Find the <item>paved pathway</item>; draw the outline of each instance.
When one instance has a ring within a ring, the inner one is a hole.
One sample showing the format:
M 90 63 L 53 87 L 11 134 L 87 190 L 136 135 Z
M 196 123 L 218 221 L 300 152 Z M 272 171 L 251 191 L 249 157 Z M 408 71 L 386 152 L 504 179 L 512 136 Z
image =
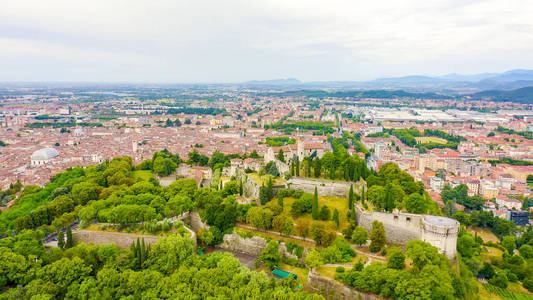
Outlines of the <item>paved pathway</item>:
M 247 225 L 239 223 L 237 223 L 236 222 L 235 227 L 238 227 L 252 230 L 262 232 L 268 233 L 281 236 L 281 237 L 285 237 L 314 243 L 315 242 L 313 239 L 300 237 L 301 236 L 291 235 L 282 235 L 281 233 L 274 231 L 269 230 L 265 230 L 254 227 Z

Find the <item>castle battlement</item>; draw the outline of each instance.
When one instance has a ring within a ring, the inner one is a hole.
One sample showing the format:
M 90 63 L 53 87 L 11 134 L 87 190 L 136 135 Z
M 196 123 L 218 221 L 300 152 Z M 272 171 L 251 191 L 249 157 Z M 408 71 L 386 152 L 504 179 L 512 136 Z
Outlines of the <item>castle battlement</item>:
M 358 225 L 365 227 L 368 231 L 372 231 L 372 223 L 375 219 L 383 224 L 385 229 L 387 242 L 397 244 L 405 244 L 412 240 L 419 239 L 429 243 L 438 248 L 440 253 L 444 254 L 449 258 L 453 259 L 456 255 L 456 250 L 457 238 L 460 225 L 458 221 L 450 218 L 438 216 L 417 214 L 402 212 L 396 210 L 391 213 L 385 212 L 371 212 L 364 210 L 358 203 L 355 207 Z

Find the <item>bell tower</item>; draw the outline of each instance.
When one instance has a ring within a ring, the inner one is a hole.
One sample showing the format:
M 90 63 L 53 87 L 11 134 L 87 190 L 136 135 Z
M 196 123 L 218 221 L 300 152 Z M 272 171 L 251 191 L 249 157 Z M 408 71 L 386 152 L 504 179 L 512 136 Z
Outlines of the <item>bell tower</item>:
M 303 160 L 305 156 L 305 141 L 303 136 L 298 136 L 297 139 L 297 152 L 298 158 L 300 162 L 303 161 Z

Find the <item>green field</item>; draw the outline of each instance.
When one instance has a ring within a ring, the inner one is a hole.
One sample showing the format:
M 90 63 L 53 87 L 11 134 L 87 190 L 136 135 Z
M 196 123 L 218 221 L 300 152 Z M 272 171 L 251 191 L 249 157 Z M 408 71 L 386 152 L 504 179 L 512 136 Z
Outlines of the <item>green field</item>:
M 255 173 L 248 173 L 247 176 L 248 176 L 258 183 L 260 185 L 266 185 L 270 176 L 271 175 L 266 175 L 260 176 L 259 174 Z M 277 177 L 273 179 L 273 185 L 280 185 L 286 182 L 285 181 L 283 178 Z
M 416 142 L 419 144 L 427 143 L 431 143 L 446 144 L 448 141 L 442 138 L 436 137 L 415 137 Z
M 348 226 L 347 216 L 348 208 L 348 200 L 345 198 L 332 197 L 324 196 L 319 196 L 319 207 L 320 209 L 323 205 L 327 205 L 331 212 L 331 216 L 332 218 L 334 209 L 336 209 L 339 211 L 339 215 L 340 225 L 337 231 L 340 231 Z M 284 198 L 284 212 L 290 215 L 291 209 L 292 204 L 296 199 L 292 197 Z M 311 213 L 307 213 L 298 218 L 307 218 L 312 220 Z M 333 223 L 333 221 L 316 221 L 318 222 Z M 277 203 L 277 199 L 275 196 L 272 202 Z
M 522 293 L 513 292 L 506 290 L 500 288 L 490 284 L 483 284 L 483 287 L 488 294 L 489 294 L 487 298 L 485 299 L 509 299 L 520 300 L 533 299 L 533 295 L 526 294 Z
M 154 178 L 154 177 L 152 172 L 148 170 L 138 170 L 133 172 L 134 178 L 138 178 L 147 181 L 151 179 L 149 178 Z
M 281 266 L 280 265 L 279 269 L 287 272 L 289 272 L 297 275 L 298 277 L 297 281 L 299 285 L 304 286 L 306 286 L 305 285 L 307 281 L 309 270 L 306 268 L 301 268 L 293 266 L 287 265 L 286 264 Z

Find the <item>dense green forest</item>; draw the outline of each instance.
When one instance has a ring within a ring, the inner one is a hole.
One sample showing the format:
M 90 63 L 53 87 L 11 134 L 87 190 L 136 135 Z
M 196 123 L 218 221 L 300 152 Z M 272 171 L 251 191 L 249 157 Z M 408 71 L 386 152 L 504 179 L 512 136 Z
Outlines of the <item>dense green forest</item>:
M 138 167 L 132 166 L 130 157 L 121 157 L 98 165 L 85 168 L 73 168 L 55 176 L 45 187 L 27 186 L 10 210 L 0 215 L 2 231 L 10 235 L 0 240 L 0 283 L 5 289 L 0 298 L 49 299 L 56 298 L 93 299 L 130 297 L 134 299 L 153 298 L 205 299 L 211 297 L 235 297 L 263 299 L 322 299 L 318 296 L 296 291 L 296 285 L 293 280 L 275 281 L 262 272 L 253 272 L 241 266 L 238 260 L 227 254 L 216 253 L 199 258 L 195 255 L 194 242 L 182 230 L 148 247 L 143 243 L 126 250 L 121 250 L 113 245 L 96 246 L 81 244 L 74 245 L 68 241 L 63 248 L 53 248 L 47 251 L 40 240 L 47 234 L 59 231 L 62 240 L 64 227 L 68 238 L 71 223 L 78 218 L 82 220 L 82 227 L 92 220 L 113 223 L 122 228 L 128 227 L 144 221 L 144 229 L 152 232 L 156 221 L 191 210 L 198 210 L 211 229 L 201 235 L 204 241 L 211 237 L 211 244 L 220 243 L 223 232 L 231 232 L 236 218 L 245 214 L 232 195 L 239 190 L 229 191 L 231 185 L 224 189 L 198 188 L 195 180 L 185 179 L 176 181 L 167 188 L 159 186 L 153 177 L 143 178 L 136 176 Z M 166 152 L 154 154 L 154 159 L 177 160 L 176 156 Z M 13 189 L 21 188 L 18 183 Z
M 2 194 L 9 199 L 20 193 L 13 206 L 0 214 L 0 230 L 5 236 L 0 242 L 0 283 L 4 288 L 1 299 L 50 299 L 171 298 L 194 299 L 218 298 L 261 299 L 321 299 L 323 297 L 300 291 L 294 279 L 275 280 L 263 272 L 252 271 L 242 265 L 230 254 L 217 253 L 198 256 L 195 249 L 196 241 L 191 240 L 183 223 L 169 221 L 172 217 L 195 210 L 210 229 L 198 231 L 198 241 L 201 249 L 221 243 L 224 234 L 234 232 L 235 223 L 244 223 L 263 231 L 271 230 L 286 236 L 295 235 L 313 238 L 315 247 L 286 242 L 287 250 L 302 259 L 306 247 L 305 264 L 281 258 L 279 243 L 271 239 L 255 265 L 271 269 L 284 263 L 293 267 L 315 269 L 329 263 L 353 263 L 353 268 L 346 270 L 342 267 L 336 268 L 335 279 L 359 290 L 397 299 L 476 299 L 479 287 L 474 277 L 486 278 L 491 286 L 504 289 L 513 283 L 533 291 L 533 232 L 530 227 L 524 229 L 481 210 L 482 198 L 468 196 L 464 186 L 444 189 L 442 197 L 446 205 L 442 212 L 429 197 L 422 184 L 393 164 L 384 164 L 377 173 L 368 169 L 364 160 L 346 153 L 347 139 L 332 140 L 334 152 L 328 152 L 321 158 L 307 158 L 291 165 L 292 175 L 351 181 L 365 180 L 368 188 L 357 191 L 351 188 L 342 205 L 346 211 L 325 205 L 317 190 L 312 194 L 289 189 L 280 189 L 275 196 L 272 189 L 273 179 L 278 176 L 268 165 L 261 171 L 268 179 L 260 192 L 261 204 L 240 204 L 237 200 L 243 193 L 242 183 L 234 177 L 223 186 L 201 187 L 192 179 L 180 179 L 165 187 L 160 185 L 154 175 L 164 176 L 173 173 L 179 163 L 209 166 L 218 173 L 233 158 L 246 156 L 215 153 L 210 157 L 191 151 L 186 160 L 166 150 L 155 153 L 153 157 L 135 166 L 129 157 L 119 157 L 95 166 L 72 168 L 54 176 L 45 187 L 13 185 Z M 404 250 L 386 244 L 383 224 L 375 221 L 370 232 L 358 225 L 352 206 L 356 203 L 368 209 L 390 211 L 396 208 L 415 213 L 445 214 L 461 221 L 456 261 L 451 262 L 428 243 L 412 240 Z M 156 244 L 146 245 L 142 240 L 123 250 L 114 245 L 95 246 L 72 242 L 71 227 L 78 219 L 82 228 L 94 222 L 109 224 L 114 230 L 164 235 Z M 466 230 L 466 226 L 486 227 L 494 232 L 502 242 L 488 242 Z M 365 266 L 360 255 L 355 250 L 366 247 L 367 241 L 369 251 L 386 258 L 384 262 L 374 262 Z M 42 243 L 44 236 L 58 232 L 59 247 L 46 250 Z M 501 256 L 488 260 L 482 255 L 487 247 L 503 252 Z M 463 204 L 469 212 L 456 211 L 452 203 Z
M 207 299 L 211 298 L 240 299 L 324 299 L 320 296 L 296 290 L 296 282 L 291 279 L 276 281 L 263 272 L 254 272 L 242 266 L 238 260 L 228 253 L 215 253 L 200 257 L 195 254 L 195 242 L 189 238 L 178 234 L 163 238 L 148 247 L 142 242 L 130 249 L 122 250 L 112 244 L 98 246 L 81 244 L 66 249 L 54 248 L 47 251 L 40 241 L 42 231 L 25 230 L 13 238 L 0 239 L 0 283 L 4 289 L 1 299 L 167 299 Z

